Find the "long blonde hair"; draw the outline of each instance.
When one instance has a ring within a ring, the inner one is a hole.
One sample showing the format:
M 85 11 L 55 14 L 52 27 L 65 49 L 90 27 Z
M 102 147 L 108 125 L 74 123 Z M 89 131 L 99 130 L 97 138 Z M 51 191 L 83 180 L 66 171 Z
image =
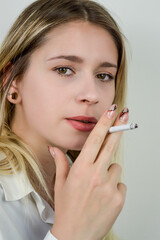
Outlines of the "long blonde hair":
M 15 105 L 11 103 L 7 100 L 7 95 L 12 82 L 16 78 L 21 79 L 29 64 L 30 57 L 33 52 L 44 44 L 47 35 L 51 30 L 60 25 L 69 22 L 79 20 L 88 21 L 101 27 L 110 33 L 114 41 L 118 51 L 118 69 L 116 77 L 116 90 L 114 102 L 118 104 L 119 110 L 124 106 L 126 94 L 126 56 L 124 42 L 124 37 L 115 21 L 106 9 L 94 1 L 86 0 L 37 0 L 27 7 L 16 20 L 4 40 L 0 49 L 0 151 L 4 152 L 7 157 L 0 161 L 0 174 L 4 174 L 6 175 L 14 173 L 20 170 L 24 172 L 25 176 L 29 179 L 36 191 L 44 191 L 47 195 L 49 199 L 53 201 L 53 199 L 48 190 L 44 178 L 44 173 L 36 157 L 31 150 L 10 128 L 10 124 L 14 115 Z M 72 159 L 73 163 L 81 151 L 68 150 L 67 154 Z M 111 232 L 106 238 L 108 240 L 114 239 Z M 35 179 L 39 181 L 39 187 L 35 183 Z

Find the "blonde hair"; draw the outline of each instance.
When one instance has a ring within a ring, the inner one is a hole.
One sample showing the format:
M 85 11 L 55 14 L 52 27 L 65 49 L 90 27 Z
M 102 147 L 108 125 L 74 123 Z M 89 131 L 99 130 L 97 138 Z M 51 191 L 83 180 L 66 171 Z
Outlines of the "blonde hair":
M 40 165 L 37 158 L 23 140 L 11 131 L 10 126 L 15 110 L 15 105 L 11 103 L 7 100 L 7 95 L 11 85 L 12 81 L 16 78 L 20 80 L 28 67 L 31 54 L 45 43 L 47 34 L 53 29 L 58 26 L 65 23 L 78 20 L 88 21 L 101 27 L 110 33 L 114 41 L 118 51 L 118 69 L 116 77 L 116 90 L 114 102 L 115 104 L 116 102 L 120 111 L 124 105 L 126 94 L 126 56 L 124 42 L 124 38 L 116 22 L 105 8 L 93 1 L 87 0 L 37 0 L 26 8 L 17 19 L 11 28 L 3 42 L 0 51 L 0 134 L 0 151 L 4 152 L 7 157 L 0 161 L 0 174 L 8 175 L 16 172 L 22 170 L 37 192 L 40 191 L 44 191 L 47 195 L 49 199 L 53 201 L 53 199 L 48 190 L 44 178 L 45 174 Z M 68 150 L 67 154 L 71 159 L 73 163 L 81 151 Z M 115 239 L 111 233 L 104 239 L 108 240 Z M 39 186 L 35 185 L 35 180 L 38 180 Z

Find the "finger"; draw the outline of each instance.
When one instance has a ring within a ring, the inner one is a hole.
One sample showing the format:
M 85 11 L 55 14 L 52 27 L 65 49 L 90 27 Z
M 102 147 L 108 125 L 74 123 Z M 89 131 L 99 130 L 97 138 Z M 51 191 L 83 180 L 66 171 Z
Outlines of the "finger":
M 99 120 L 90 134 L 87 139 L 83 147 L 79 156 L 78 155 L 78 159 L 80 159 L 80 161 L 85 161 L 89 163 L 94 163 L 94 162 L 99 151 L 105 138 L 108 131 L 115 118 L 116 115 L 117 105 L 115 104 L 110 107 L 110 108 L 106 110 Z
M 99 171 L 104 172 L 102 173 L 106 174 L 106 171 L 110 165 L 114 154 L 117 149 L 118 146 L 122 135 L 123 133 L 121 130 L 120 132 L 110 133 L 107 136 L 97 157 L 97 159 L 95 163 L 96 168 L 99 168 Z M 128 108 L 124 108 L 122 112 L 118 114 L 113 126 L 115 126 L 122 125 L 127 123 L 129 118 L 129 110 Z
M 122 183 L 118 183 L 117 186 L 117 193 L 116 197 L 115 201 L 116 199 L 116 204 L 120 211 L 121 211 L 121 210 L 123 207 L 125 201 L 127 188 L 126 189 L 126 185 Z
M 125 198 L 127 190 L 127 189 L 126 185 L 122 183 L 118 183 L 117 186 L 118 191 L 119 191 L 124 198 Z
M 122 170 L 121 166 L 119 164 L 113 163 L 115 164 L 111 164 L 108 170 L 108 177 L 111 184 L 113 186 L 117 187 L 117 185 L 120 180 L 120 178 Z
M 49 146 L 49 151 L 54 159 L 54 160 L 56 167 L 56 171 L 55 188 L 55 195 L 57 196 L 62 189 L 68 175 L 70 169 L 68 161 L 66 155 L 58 148 Z

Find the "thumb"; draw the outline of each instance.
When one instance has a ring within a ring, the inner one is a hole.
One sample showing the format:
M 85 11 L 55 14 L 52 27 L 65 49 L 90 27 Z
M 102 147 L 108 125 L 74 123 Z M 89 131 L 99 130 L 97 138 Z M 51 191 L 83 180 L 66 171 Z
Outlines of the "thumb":
M 59 190 L 57 189 L 59 189 L 60 191 L 63 186 L 65 182 L 69 172 L 70 168 L 68 160 L 65 154 L 58 148 L 49 146 L 49 151 L 52 156 L 54 159 L 56 167 L 56 171 L 55 186 L 55 191 Z

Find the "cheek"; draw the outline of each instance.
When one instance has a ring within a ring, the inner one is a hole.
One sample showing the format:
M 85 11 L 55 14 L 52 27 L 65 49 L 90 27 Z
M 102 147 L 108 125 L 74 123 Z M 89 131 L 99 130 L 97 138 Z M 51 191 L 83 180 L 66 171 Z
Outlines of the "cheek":
M 100 96 L 102 96 L 101 103 L 101 110 L 100 115 L 108 108 L 113 104 L 114 104 L 115 92 L 115 86 L 114 82 L 110 82 L 109 84 L 108 82 L 108 86 L 104 87 L 104 90 L 102 95 Z
M 113 103 L 115 96 L 115 81 L 111 81 L 113 82 L 108 83 L 108 85 L 105 92 L 104 93 L 105 105 L 106 103 L 107 107 L 110 107 Z

